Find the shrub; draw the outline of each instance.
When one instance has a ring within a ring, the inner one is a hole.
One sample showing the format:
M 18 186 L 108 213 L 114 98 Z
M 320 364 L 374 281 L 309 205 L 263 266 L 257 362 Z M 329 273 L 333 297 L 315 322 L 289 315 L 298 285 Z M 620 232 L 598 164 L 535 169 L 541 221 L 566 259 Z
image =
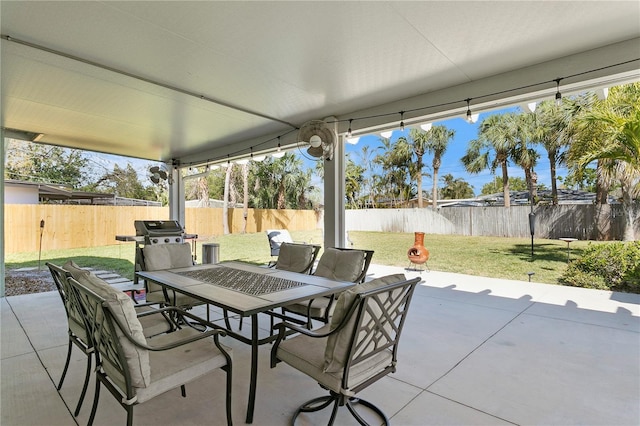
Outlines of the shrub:
M 608 244 L 589 245 L 579 259 L 573 261 L 561 277 L 560 282 L 565 285 L 589 288 L 636 293 L 640 293 L 640 242 L 616 242 Z

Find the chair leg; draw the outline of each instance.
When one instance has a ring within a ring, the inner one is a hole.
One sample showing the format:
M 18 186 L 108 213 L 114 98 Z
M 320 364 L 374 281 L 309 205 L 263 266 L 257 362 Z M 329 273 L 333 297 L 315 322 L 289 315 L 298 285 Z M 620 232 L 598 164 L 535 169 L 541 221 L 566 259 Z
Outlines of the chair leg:
M 97 409 L 99 397 L 100 387 L 100 381 L 96 375 L 96 385 L 93 404 L 92 406 L 92 410 L 87 424 L 88 426 L 92 426 L 95 416 Z
M 232 418 L 232 403 L 231 399 L 232 389 L 232 368 L 231 364 L 228 364 L 225 369 L 226 371 L 226 409 L 227 425 L 232 426 L 233 423 Z
M 300 413 L 307 413 L 316 412 L 322 410 L 327 407 L 333 403 L 332 413 L 330 419 L 330 420 L 327 424 L 330 426 L 334 423 L 337 412 L 339 405 L 339 398 L 332 394 L 333 395 L 327 395 L 310 400 L 305 403 L 297 409 L 293 416 L 291 421 L 291 425 L 294 425 L 296 420 Z
M 368 423 L 357 413 L 355 409 L 354 404 L 360 404 L 368 408 L 377 414 L 383 421 L 382 425 L 388 426 L 390 425 L 389 420 L 383 411 L 379 408 L 373 404 L 365 400 L 357 398 L 349 398 L 346 403 L 347 408 L 353 416 L 360 424 L 364 426 L 368 426 Z
M 69 339 L 67 356 L 66 359 L 65 365 L 62 373 L 61 378 L 57 387 L 57 390 L 60 390 L 64 381 L 69 366 L 73 343 L 72 343 L 71 339 Z
M 77 417 L 80 411 L 86 392 L 89 382 L 91 371 L 91 367 L 92 361 L 91 363 L 92 356 L 90 353 L 87 357 L 87 367 L 83 386 L 80 397 L 73 415 Z
M 126 408 L 127 414 L 127 426 L 133 426 L 133 405 L 128 405 L 124 408 Z

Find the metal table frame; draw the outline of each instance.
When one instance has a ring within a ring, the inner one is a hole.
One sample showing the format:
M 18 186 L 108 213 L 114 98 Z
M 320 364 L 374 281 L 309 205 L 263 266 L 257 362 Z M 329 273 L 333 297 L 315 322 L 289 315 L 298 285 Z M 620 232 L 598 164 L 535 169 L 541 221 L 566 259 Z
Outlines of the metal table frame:
M 259 339 L 258 314 L 263 313 L 278 316 L 272 310 L 292 303 L 333 294 L 348 289 L 356 284 L 347 282 L 335 281 L 320 277 L 267 268 L 239 262 L 226 262 L 217 264 L 196 265 L 192 267 L 150 272 L 146 271 L 137 273 L 140 277 L 158 284 L 169 290 L 173 290 L 238 314 L 242 317 L 251 317 L 251 339 L 217 324 L 210 323 L 211 327 L 224 329 L 230 337 L 251 346 L 250 388 L 247 408 L 246 423 L 252 423 L 255 405 L 258 367 L 258 347 L 263 344 L 272 342 L 276 336 L 272 335 Z M 249 275 L 253 274 L 266 275 L 293 281 L 301 285 L 275 292 L 256 295 L 247 294 L 210 282 L 201 281 L 179 274 L 179 273 L 224 267 L 244 271 Z

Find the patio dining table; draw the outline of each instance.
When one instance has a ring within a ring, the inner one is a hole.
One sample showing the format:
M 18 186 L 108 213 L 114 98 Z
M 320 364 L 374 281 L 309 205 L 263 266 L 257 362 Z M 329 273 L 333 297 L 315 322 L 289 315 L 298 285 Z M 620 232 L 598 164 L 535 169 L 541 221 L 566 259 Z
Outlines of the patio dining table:
M 246 423 L 252 423 L 255 404 L 258 363 L 258 346 L 275 340 L 275 335 L 259 338 L 258 314 L 263 313 L 275 315 L 271 310 L 297 302 L 334 294 L 352 287 L 353 283 L 332 280 L 320 277 L 263 267 L 235 261 L 215 264 L 194 265 L 190 267 L 156 271 L 137 272 L 140 277 L 161 285 L 167 291 L 175 291 L 238 314 L 242 317 L 251 317 L 251 337 L 249 338 L 226 327 L 211 323 L 212 327 L 224 329 L 229 336 L 251 346 L 250 386 L 246 417 Z

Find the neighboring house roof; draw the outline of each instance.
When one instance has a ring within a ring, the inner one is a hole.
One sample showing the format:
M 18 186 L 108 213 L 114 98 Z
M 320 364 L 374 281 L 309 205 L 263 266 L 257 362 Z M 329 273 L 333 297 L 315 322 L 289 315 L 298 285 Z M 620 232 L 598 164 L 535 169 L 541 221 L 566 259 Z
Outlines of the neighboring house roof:
M 577 190 L 567 189 L 557 189 L 558 204 L 591 204 L 595 203 L 596 195 L 595 193 Z M 504 205 L 504 197 L 502 192 L 480 196 L 475 199 L 492 205 Z M 513 204 L 528 204 L 530 198 L 529 191 L 510 191 L 510 199 Z M 540 202 L 546 202 L 551 203 L 552 197 L 552 190 L 538 190 L 537 195 Z M 608 196 L 608 204 L 617 204 L 618 200 L 614 197 Z
M 205 204 L 204 200 L 189 200 L 185 201 L 185 207 L 200 207 L 221 208 L 225 205 L 223 200 L 210 199 L 208 200 L 209 206 L 203 204 Z M 240 203 L 229 203 L 229 208 L 242 208 L 244 204 Z
M 59 200 L 68 201 L 72 200 L 79 201 L 87 201 L 91 203 L 96 199 L 114 199 L 115 195 L 102 193 L 81 191 L 75 191 L 64 186 L 56 184 L 15 180 L 5 180 L 4 182 L 5 186 L 32 188 L 37 188 L 39 199 L 43 201 Z

